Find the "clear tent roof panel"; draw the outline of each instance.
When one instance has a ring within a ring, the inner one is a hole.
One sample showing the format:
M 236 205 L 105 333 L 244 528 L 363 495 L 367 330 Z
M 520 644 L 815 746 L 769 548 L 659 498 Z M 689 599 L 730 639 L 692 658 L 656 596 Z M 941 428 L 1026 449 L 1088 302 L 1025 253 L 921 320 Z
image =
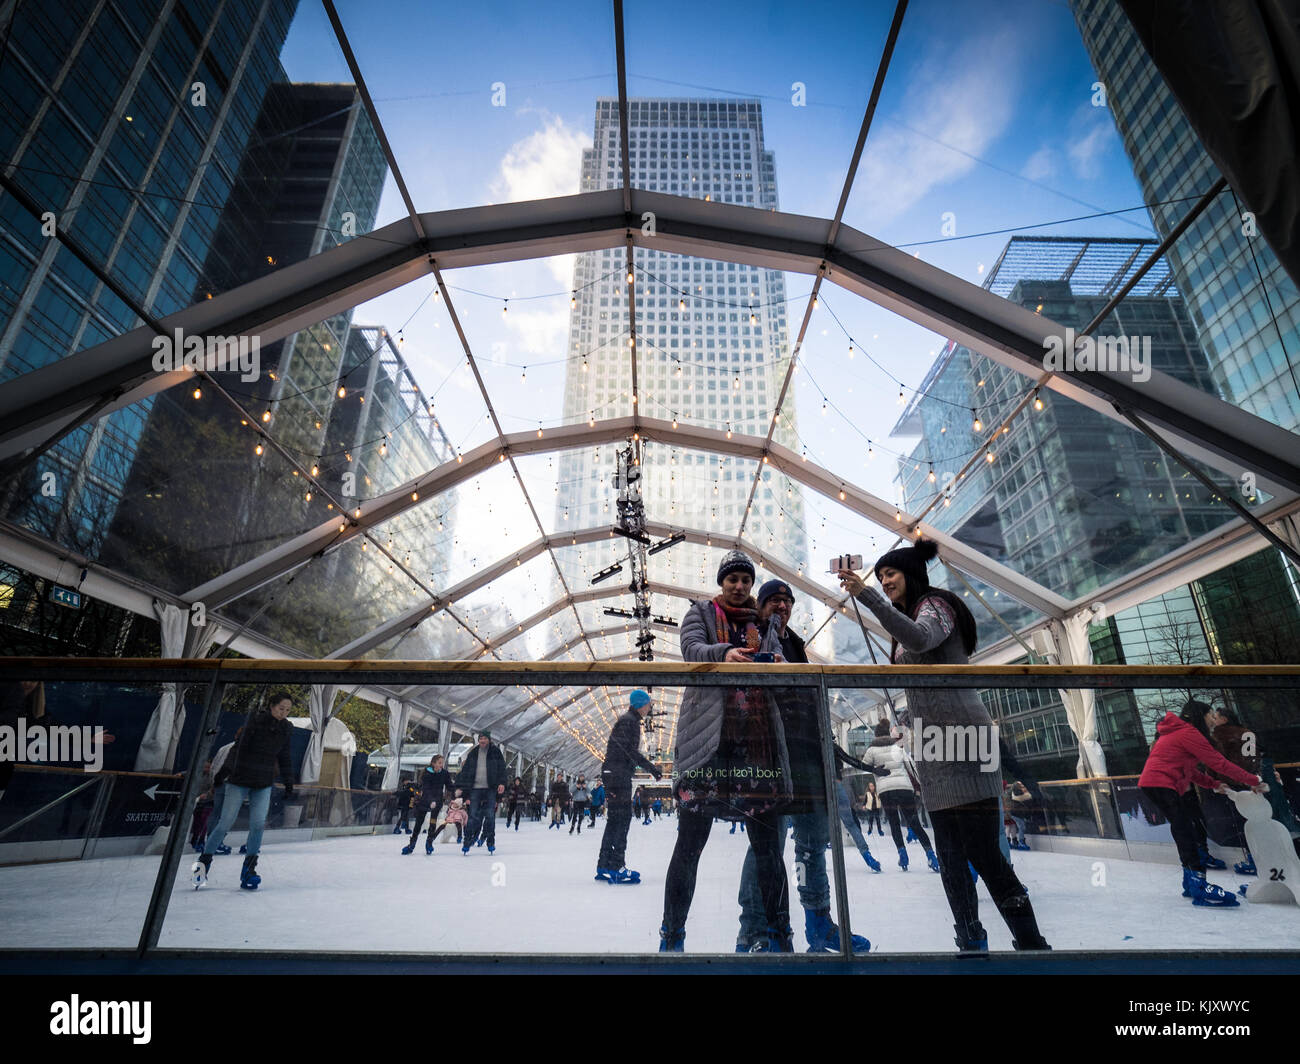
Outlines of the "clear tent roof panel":
M 634 285 L 623 284 L 624 247 L 445 272 L 482 383 L 481 387 L 432 278 L 301 330 L 264 352 L 274 372 L 252 387 L 220 375 L 196 397 L 179 387 L 104 419 L 100 441 L 83 429 L 55 448 L 70 468 L 83 457 L 117 493 L 90 478 L 76 513 L 29 511 L 23 523 L 53 540 L 178 596 L 256 558 L 271 564 L 260 583 L 221 606 L 223 615 L 303 652 L 324 654 L 373 637 L 365 656 L 463 657 L 515 630 L 502 656 L 519 661 L 620 622 L 603 611 L 631 606 L 628 593 L 564 608 L 524 634 L 516 629 L 563 592 L 549 554 L 509 567 L 510 554 L 537 539 L 611 524 L 613 444 L 523 457 L 502 463 L 409 509 L 294 570 L 262 556 L 342 516 L 328 496 L 366 504 L 506 432 L 528 434 L 634 412 L 613 370 L 636 362 L 640 416 L 690 421 L 701 396 L 710 397 L 706 427 L 764 438 L 811 278 L 637 248 Z M 1021 412 L 1004 438 L 983 439 L 971 417 L 991 425 L 1032 394 L 1033 382 L 835 286 L 823 287 L 775 439 L 797 453 L 1068 600 L 1079 598 L 1223 526 L 1233 512 L 1135 431 L 1054 392 Z M 1142 247 L 1122 238 L 1151 234 L 1144 211 L 1076 219 L 1142 203 L 1110 116 L 1086 91 L 1094 72 L 1067 10 L 1038 13 L 1025 25 L 984 10 L 909 14 L 844 221 L 1059 323 L 1077 325 L 1142 262 Z M 614 97 L 612 19 L 581 20 L 590 71 L 569 69 L 558 50 L 530 48 L 525 62 L 503 36 L 470 32 L 482 15 L 467 9 L 437 27 L 469 43 L 443 72 L 448 88 L 412 92 L 370 25 L 344 22 L 419 211 L 505 203 L 576 192 L 596 97 Z M 633 99 L 634 160 L 646 188 L 726 202 L 745 198 L 751 184 L 787 211 L 831 217 L 873 69 L 847 59 L 878 52 L 888 17 L 884 10 L 850 21 L 837 38 L 838 64 L 800 19 L 786 27 L 782 70 L 804 58 L 821 74 L 806 98 L 795 86 L 694 84 L 717 44 L 700 32 L 674 50 L 653 48 L 667 13 L 631 11 L 627 47 L 632 95 L 713 97 L 738 117 L 718 142 L 720 158 L 660 189 L 668 147 L 665 107 Z M 866 565 L 893 543 L 890 531 L 768 468 L 743 533 L 753 553 L 837 592 L 822 570 L 830 553 L 861 552 Z M 643 441 L 648 520 L 732 539 L 758 462 L 675 447 L 663 435 Z M 332 214 L 309 241 L 270 226 L 242 246 L 221 235 L 190 299 L 218 295 L 250 254 L 268 274 L 355 236 Z M 649 580 L 711 595 L 722 547 L 683 544 L 649 559 Z M 295 22 L 296 42 L 329 37 L 323 49 L 290 48 L 292 78 L 347 82 L 352 74 L 318 11 Z M 856 623 L 796 590 L 796 630 L 823 630 L 815 648 L 828 660 L 854 660 Z M 553 548 L 572 593 L 588 592 L 593 574 L 628 553 L 618 537 Z M 1159 333 L 1156 302 L 1178 293 L 1162 262 L 1111 316 L 1119 326 Z M 331 113 L 321 103 L 341 86 L 313 84 L 275 104 L 322 134 L 341 118 L 369 122 L 354 98 Z M 502 561 L 504 572 L 404 634 L 402 616 Z M 571 346 L 578 277 L 598 287 L 601 328 Z M 1097 236 L 1077 255 L 1065 241 L 1007 243 L 1007 231 L 1082 225 Z M 970 580 L 1014 627 L 1044 620 L 1008 589 Z M 1013 29 L 1050 43 L 1064 61 L 1041 70 L 1003 46 Z M 355 240 L 407 215 L 394 186 Z M 726 47 L 757 52 L 770 45 L 771 28 L 733 27 Z M 385 180 L 379 140 L 362 132 L 358 173 Z M 623 631 L 592 640 L 597 656 L 635 654 L 635 642 Z M 726 299 L 691 299 L 691 283 L 707 262 Z M 1042 122 L 1046 101 L 1079 97 L 1069 124 Z M 144 219 L 166 189 L 142 185 L 129 207 Z M 564 403 L 590 352 L 588 401 Z M 763 148 L 775 153 L 776 170 L 752 151 L 760 128 L 750 98 L 762 105 Z M 1007 634 L 973 603 L 985 646 Z M 652 610 L 680 619 L 685 601 L 655 593 Z M 233 234 L 274 201 L 229 211 Z M 990 94 L 988 67 L 1006 53 L 1018 56 Z M 638 345 L 627 348 L 629 288 L 636 299 Z M 588 157 L 594 185 L 596 159 L 612 160 L 607 132 Z M 512 72 L 486 91 L 474 87 L 496 64 Z M 1289 416 L 1286 397 L 1258 412 L 1279 424 Z M 992 457 L 946 488 L 945 479 L 986 451 Z M 939 233 L 906 232 L 924 207 Z M 266 136 L 264 165 L 293 140 Z M 708 318 L 720 331 L 704 341 L 689 333 Z M 111 210 L 107 199 L 86 203 L 85 219 Z M 431 131 L 450 156 L 425 157 Z M 126 260 L 104 263 L 114 277 L 130 277 Z M 98 321 L 82 334 L 92 342 L 110 335 Z M 1240 239 L 1234 262 L 1244 270 L 1250 246 Z M 436 175 L 465 174 L 458 193 Z M 179 293 L 163 287 L 155 314 Z M 261 426 L 289 453 L 262 444 Z
M 1138 207 L 1110 217 L 1089 217 L 1087 230 L 1098 235 L 1151 233 L 1140 193 L 1110 113 L 1094 84 L 1098 79 L 1069 7 L 1060 6 L 1031 12 L 979 4 L 956 8 L 941 6 L 909 10 L 845 215 L 846 223 L 978 283 L 980 264 L 991 265 L 1006 240 L 994 231 Z M 927 208 L 933 225 L 919 228 L 910 209 L 919 203 Z M 1032 63 L 1030 55 L 1051 52 L 1052 63 Z
M 467 6 L 452 10 L 413 9 L 342 12 L 343 23 L 413 197 L 421 210 L 442 210 L 578 193 L 578 166 L 548 167 L 555 154 L 577 160 L 592 141 L 592 98 L 617 95 L 613 18 L 611 9 L 593 9 L 561 19 L 564 47 L 537 47 L 537 41 L 551 41 L 558 27 L 554 12 L 526 9 L 510 13 L 510 34 L 501 33 L 500 14 Z M 409 66 L 393 63 L 392 41 L 441 40 L 457 42 L 439 57 L 437 79 L 411 79 Z M 445 179 L 453 173 L 461 178 L 454 183 Z
M 825 175 L 841 175 L 848 164 L 891 13 L 886 9 L 856 12 L 854 18 L 837 20 L 835 34 L 829 41 L 820 22 L 775 9 L 758 21 L 726 7 L 704 9 L 672 5 L 626 11 L 628 90 L 630 98 L 706 99 L 717 104 L 755 102 L 761 105 L 761 147 L 774 154 L 776 180 L 770 194 L 784 211 L 827 216 L 833 211 L 839 186 Z M 671 170 L 648 168 L 647 175 L 677 187 L 683 195 L 710 195 L 715 200 L 764 195 L 764 170 L 752 154 L 758 143 L 752 127 L 741 121 L 731 124 L 731 149 L 709 166 L 687 167 L 675 182 Z M 656 132 L 655 111 L 647 107 L 638 129 L 645 129 L 647 153 Z M 807 164 L 794 174 L 796 158 Z M 680 30 L 688 22 L 690 33 Z

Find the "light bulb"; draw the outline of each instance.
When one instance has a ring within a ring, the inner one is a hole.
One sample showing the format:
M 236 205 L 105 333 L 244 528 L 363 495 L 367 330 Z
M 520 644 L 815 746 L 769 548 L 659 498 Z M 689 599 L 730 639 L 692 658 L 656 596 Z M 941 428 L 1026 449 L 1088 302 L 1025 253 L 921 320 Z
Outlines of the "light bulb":
M 576 308 L 576 292 L 574 292 L 571 297 L 571 308 Z
M 263 445 L 259 442 L 255 447 L 255 454 L 260 457 L 264 451 Z
M 202 395 L 201 388 L 195 387 L 192 394 L 194 399 L 196 400 L 200 399 Z
M 342 399 L 346 397 L 346 388 L 341 382 L 337 390 L 338 398 Z
M 981 420 L 976 413 L 974 409 L 972 409 L 973 423 L 973 430 L 977 432 L 982 431 L 983 426 Z
M 1034 406 L 1036 411 L 1041 411 L 1044 405 L 1040 396 L 1035 391 Z
M 270 421 L 271 415 L 271 411 L 269 408 L 262 414 L 262 421 L 265 423 Z
M 629 269 L 626 276 L 626 280 L 629 285 L 633 284 L 634 277 L 631 269 Z
M 502 313 L 504 318 L 507 314 L 508 310 L 508 300 L 504 300 L 503 303 Z

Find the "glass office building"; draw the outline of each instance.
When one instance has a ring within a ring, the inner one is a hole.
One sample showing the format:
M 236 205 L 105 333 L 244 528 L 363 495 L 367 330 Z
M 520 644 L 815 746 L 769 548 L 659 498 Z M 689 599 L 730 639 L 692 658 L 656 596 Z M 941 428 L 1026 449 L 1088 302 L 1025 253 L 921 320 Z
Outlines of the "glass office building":
M 1300 426 L 1300 386 L 1290 365 L 1300 354 L 1300 291 L 1262 237 L 1254 234 L 1244 207 L 1226 189 L 1169 249 L 1165 255 L 1221 394 L 1228 400 L 1273 423 L 1294 430 Z M 1106 0 L 1071 0 L 1070 6 L 1105 95 L 1157 233 L 1165 237 L 1220 175 L 1124 13 L 1123 6 Z

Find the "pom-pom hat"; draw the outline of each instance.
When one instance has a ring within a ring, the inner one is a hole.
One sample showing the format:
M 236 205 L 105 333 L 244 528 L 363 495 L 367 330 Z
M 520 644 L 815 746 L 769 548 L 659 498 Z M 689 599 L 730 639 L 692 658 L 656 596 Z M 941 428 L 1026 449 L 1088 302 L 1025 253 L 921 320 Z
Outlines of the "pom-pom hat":
M 875 564 L 874 571 L 878 580 L 882 569 L 889 568 L 895 569 L 903 573 L 906 579 L 909 598 L 914 599 L 918 593 L 930 587 L 926 568 L 927 564 L 937 556 L 938 546 L 932 541 L 919 537 L 912 546 L 898 548 L 888 552 L 879 558 Z

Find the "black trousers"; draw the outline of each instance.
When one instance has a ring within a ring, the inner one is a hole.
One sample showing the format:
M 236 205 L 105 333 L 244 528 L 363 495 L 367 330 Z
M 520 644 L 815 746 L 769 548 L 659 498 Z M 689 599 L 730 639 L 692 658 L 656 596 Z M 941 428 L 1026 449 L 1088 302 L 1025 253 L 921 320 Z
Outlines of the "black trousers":
M 940 862 L 942 883 L 956 923 L 970 926 L 978 922 L 978 903 L 975 884 L 967 866 L 968 861 L 979 873 L 1000 912 L 1009 900 L 1027 894 L 1001 850 L 1002 821 L 997 797 L 944 810 L 930 810 L 935 839 L 935 849 Z
M 570 833 L 573 833 L 576 827 L 577 833 L 580 834 L 588 803 L 586 802 L 574 802 L 573 804 L 570 828 Z
M 865 811 L 867 822 L 867 828 L 870 834 L 873 824 L 876 832 L 883 836 L 883 827 L 881 819 L 881 808 L 879 806 Z
M 598 869 L 618 870 L 626 865 L 626 843 L 632 815 L 632 804 L 626 794 L 620 795 L 607 788 L 606 797 L 606 822 L 597 865 Z
M 694 894 L 699 859 L 712 829 L 713 816 L 683 809 L 679 810 L 677 839 L 667 873 L 665 889 L 664 924 L 669 930 L 684 929 Z M 746 834 L 755 858 L 758 883 L 768 925 L 776 930 L 789 926 L 789 901 L 788 882 L 781 852 L 782 835 L 778 827 L 781 817 L 774 815 L 748 817 Z
M 416 818 L 412 833 L 411 844 L 413 848 L 419 838 L 426 816 L 429 816 L 430 838 L 431 840 L 437 821 L 437 816 L 441 806 L 441 802 L 434 802 L 430 806 L 418 805 L 414 809 Z
M 1185 798 L 1178 795 L 1171 788 L 1151 787 L 1139 788 L 1168 820 L 1182 866 L 1193 871 L 1204 871 L 1204 866 L 1198 851 L 1200 840 L 1196 820 Z
M 927 852 L 932 849 L 929 838 L 919 820 L 914 793 L 909 790 L 892 790 L 882 792 L 879 796 L 891 828 L 892 839 L 896 847 L 902 847 L 906 844 L 900 826 L 900 816 Z
M 512 802 L 508 807 L 506 821 L 506 828 L 510 828 L 512 817 L 517 831 L 520 821 L 520 807 L 518 802 Z

